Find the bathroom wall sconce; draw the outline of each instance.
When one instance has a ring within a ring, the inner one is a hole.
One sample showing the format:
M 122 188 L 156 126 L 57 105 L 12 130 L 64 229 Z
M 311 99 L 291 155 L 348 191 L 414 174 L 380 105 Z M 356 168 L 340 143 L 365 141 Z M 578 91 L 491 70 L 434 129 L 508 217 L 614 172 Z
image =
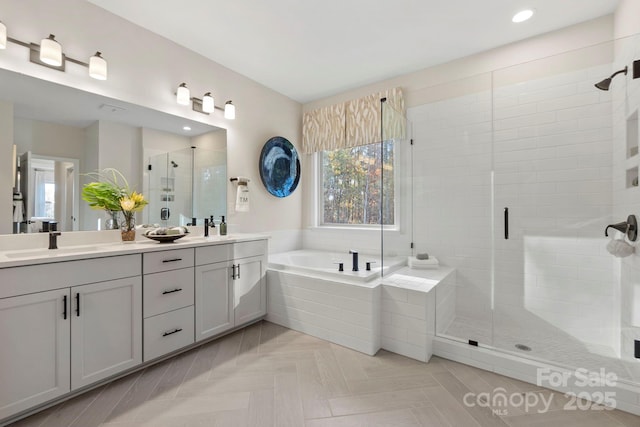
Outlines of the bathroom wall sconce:
M 224 111 L 224 117 L 229 120 L 235 120 L 235 106 L 233 105 L 231 100 L 227 101 L 224 108 L 217 106 L 211 92 L 207 92 L 203 95 L 202 99 L 194 97 L 191 97 L 190 91 L 186 84 L 187 83 L 181 83 L 178 87 L 176 93 L 176 101 L 178 104 L 187 106 L 191 103 L 193 110 L 207 115 L 211 113 L 216 109 Z
M 62 51 L 62 47 L 53 34 L 41 40 L 40 44 L 30 43 L 18 40 L 7 35 L 7 29 L 5 24 L 0 21 L 0 49 L 6 49 L 8 41 L 12 43 L 28 48 L 30 52 L 30 61 L 37 64 L 61 71 L 65 71 L 66 61 L 71 62 L 88 68 L 90 77 L 100 80 L 107 80 L 107 63 L 99 51 L 89 58 L 89 63 L 66 56 Z

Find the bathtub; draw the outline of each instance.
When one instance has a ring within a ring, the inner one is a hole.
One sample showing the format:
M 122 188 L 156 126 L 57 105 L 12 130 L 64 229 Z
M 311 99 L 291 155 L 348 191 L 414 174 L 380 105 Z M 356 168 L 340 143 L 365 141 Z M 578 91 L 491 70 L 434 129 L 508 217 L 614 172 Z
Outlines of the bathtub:
M 280 325 L 371 355 L 375 354 L 381 347 L 380 328 L 381 293 L 381 270 L 379 257 L 359 253 L 359 272 L 352 272 L 352 257 L 347 251 L 340 253 L 312 250 L 299 250 L 279 254 L 270 255 L 267 271 L 267 320 Z M 406 258 L 385 258 L 384 274 L 406 264 Z M 366 262 L 375 262 L 371 271 L 366 271 Z M 344 262 L 344 271 L 338 271 L 338 262 Z
M 359 272 L 352 271 L 352 255 L 346 251 L 342 253 L 305 249 L 270 255 L 269 259 L 268 268 L 275 270 L 282 270 L 301 273 L 314 276 L 321 276 L 330 280 L 336 280 L 354 282 L 369 282 L 381 276 L 380 257 L 364 254 L 359 254 Z M 407 264 L 405 257 L 384 257 L 384 274 L 389 273 Z M 366 262 L 372 263 L 370 272 L 366 270 Z M 339 263 L 343 263 L 343 271 L 339 271 Z

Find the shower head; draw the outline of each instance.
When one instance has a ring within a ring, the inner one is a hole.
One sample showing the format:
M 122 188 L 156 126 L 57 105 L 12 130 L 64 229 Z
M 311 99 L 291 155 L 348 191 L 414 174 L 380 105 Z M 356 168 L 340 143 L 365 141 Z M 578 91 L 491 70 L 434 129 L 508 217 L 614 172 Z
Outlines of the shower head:
M 599 89 L 604 91 L 608 91 L 610 87 L 613 78 L 617 75 L 623 73 L 626 75 L 628 71 L 628 67 L 626 65 L 625 68 L 616 72 L 609 77 L 595 84 L 595 87 Z
M 170 162 L 173 167 L 176 168 L 178 167 L 178 165 L 175 161 L 171 160 Z

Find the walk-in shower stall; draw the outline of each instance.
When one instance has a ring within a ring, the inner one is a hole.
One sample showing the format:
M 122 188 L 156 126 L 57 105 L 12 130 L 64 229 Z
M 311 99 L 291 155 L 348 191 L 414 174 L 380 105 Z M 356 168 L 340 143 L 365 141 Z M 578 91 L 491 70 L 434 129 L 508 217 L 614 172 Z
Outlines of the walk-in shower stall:
M 383 255 L 430 253 L 444 265 L 455 268 L 455 288 L 437 290 L 438 306 L 452 306 L 451 315 L 437 318 L 436 335 L 444 339 L 468 343 L 572 369 L 606 370 L 615 373 L 621 381 L 640 384 L 640 343 L 640 253 L 618 258 L 606 249 L 612 238 L 621 240 L 618 244 L 635 246 L 624 233 L 611 229 L 605 238 L 605 228 L 640 213 L 638 136 L 639 132 L 640 78 L 634 78 L 633 65 L 640 57 L 640 36 L 633 36 L 414 91 L 406 113 L 406 129 L 400 137 L 384 129 L 389 117 L 402 114 L 381 102 L 383 138 L 396 138 L 395 189 L 396 211 L 400 219 L 395 230 L 382 227 Z

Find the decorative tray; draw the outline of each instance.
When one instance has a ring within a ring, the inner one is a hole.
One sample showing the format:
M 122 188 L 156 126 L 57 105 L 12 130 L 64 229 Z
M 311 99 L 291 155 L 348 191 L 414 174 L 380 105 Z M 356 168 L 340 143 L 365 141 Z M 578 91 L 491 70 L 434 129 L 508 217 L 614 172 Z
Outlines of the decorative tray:
M 169 235 L 143 235 L 146 237 L 153 240 L 157 241 L 161 243 L 165 243 L 172 242 L 185 236 L 187 235 L 185 234 L 171 234 Z

